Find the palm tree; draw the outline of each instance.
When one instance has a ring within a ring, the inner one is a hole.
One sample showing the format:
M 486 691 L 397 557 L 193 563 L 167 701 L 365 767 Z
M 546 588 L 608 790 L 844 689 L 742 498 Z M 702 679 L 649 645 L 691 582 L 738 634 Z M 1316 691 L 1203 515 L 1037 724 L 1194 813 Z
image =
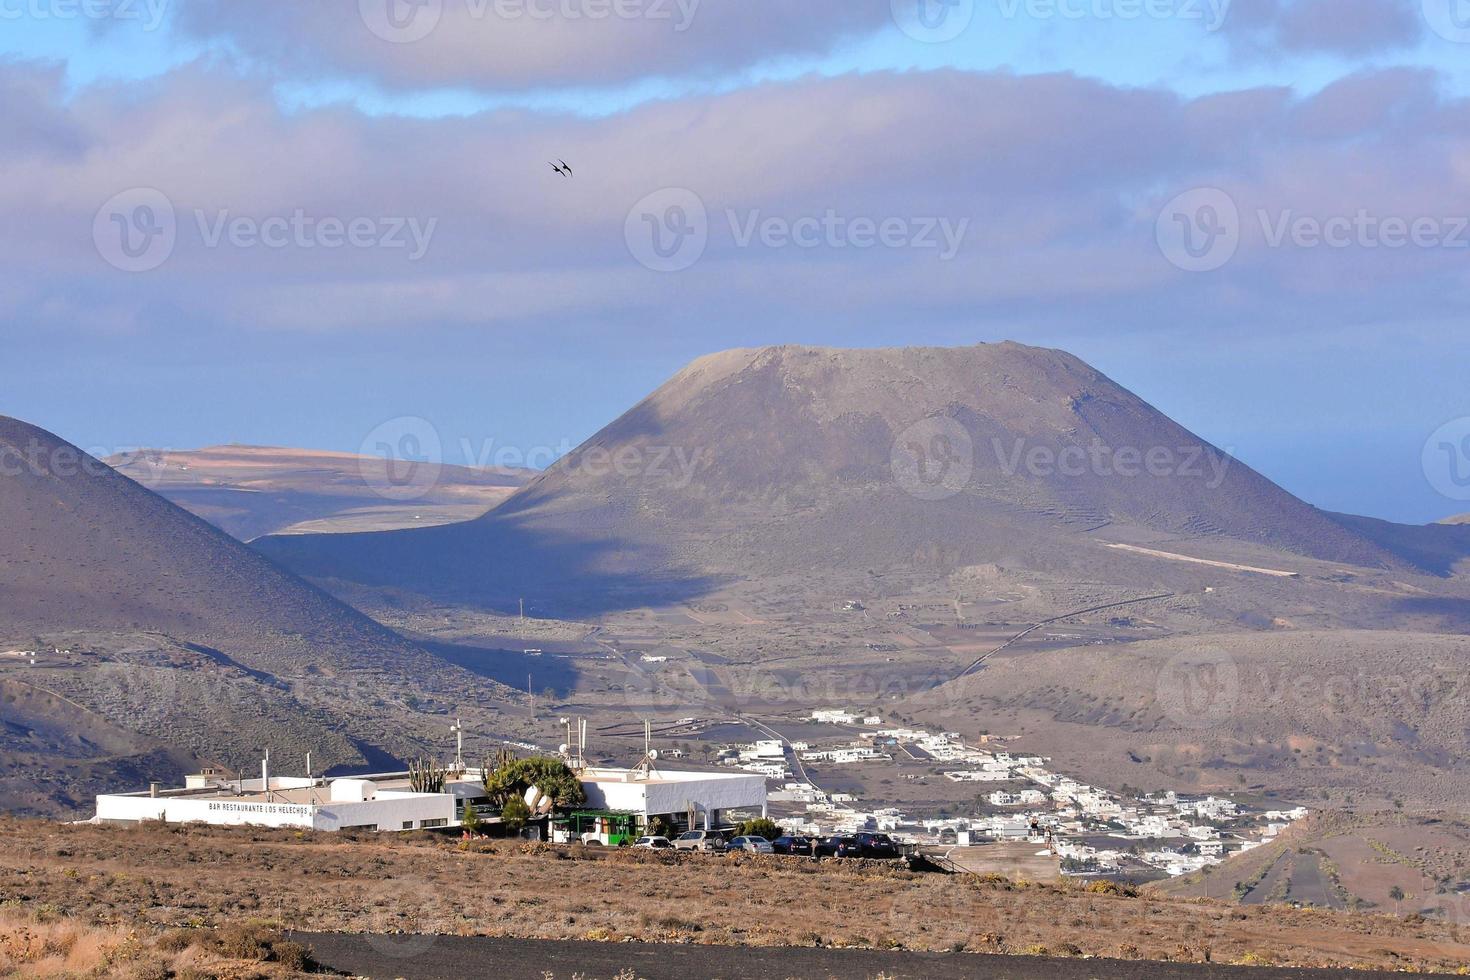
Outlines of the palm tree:
M 1396 915 L 1400 913 L 1400 904 L 1406 896 L 1404 892 L 1399 886 L 1395 885 L 1391 889 L 1389 893 L 1389 898 L 1395 902 Z

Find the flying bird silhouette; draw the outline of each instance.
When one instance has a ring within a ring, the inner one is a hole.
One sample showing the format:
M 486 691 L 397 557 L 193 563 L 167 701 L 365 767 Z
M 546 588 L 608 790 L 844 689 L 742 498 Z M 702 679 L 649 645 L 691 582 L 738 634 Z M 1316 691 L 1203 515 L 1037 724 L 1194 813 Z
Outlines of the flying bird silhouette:
M 563 160 L 558 159 L 565 176 L 569 177 L 573 176 L 572 168 Z
M 548 162 L 553 170 L 564 177 L 570 177 L 570 171 L 564 171 L 562 166 L 555 163 Z

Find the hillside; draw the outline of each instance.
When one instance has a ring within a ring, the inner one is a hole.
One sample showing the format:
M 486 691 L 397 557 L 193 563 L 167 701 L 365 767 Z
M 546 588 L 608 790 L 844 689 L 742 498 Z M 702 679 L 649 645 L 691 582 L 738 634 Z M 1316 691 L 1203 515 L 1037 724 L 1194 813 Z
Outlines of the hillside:
M 319 767 L 364 765 L 420 746 L 424 710 L 448 711 L 461 705 L 493 715 L 500 689 L 463 673 L 262 558 L 247 547 L 45 431 L 14 419 L 0 418 L 0 585 L 0 682 L 5 685 L 7 709 L 0 749 L 7 767 L 0 807 L 68 812 L 87 807 L 98 787 L 137 786 L 141 777 L 172 780 L 197 759 L 248 767 L 268 745 L 296 765 L 311 750 Z
M 499 467 L 473 468 L 433 462 L 401 464 L 402 473 L 392 472 L 383 457 L 287 448 L 229 445 L 193 450 L 140 450 L 108 457 L 105 461 L 127 476 L 239 539 L 247 541 L 265 534 L 386 530 L 472 520 L 496 505 L 535 475 L 534 471 Z
M 1268 793 L 1317 808 L 1326 801 L 1343 807 L 1404 805 L 1429 810 L 1458 806 L 1470 793 L 1470 777 L 1458 763 L 1461 742 L 1470 724 L 1470 706 L 1463 697 L 1464 665 L 1470 661 L 1470 637 L 1381 631 L 1277 631 L 1176 637 L 1087 647 L 1013 648 L 987 662 L 982 671 L 911 698 L 903 710 L 938 727 L 972 727 L 1018 735 L 1027 749 L 1053 757 L 1059 768 L 1107 786 L 1231 794 Z
M 400 588 L 461 602 L 509 609 L 526 594 L 568 611 L 683 601 L 741 581 L 785 593 L 792 578 L 809 587 L 884 577 L 885 589 L 934 582 L 958 568 L 990 562 L 1055 576 L 1132 586 L 1140 564 L 1154 577 L 1192 582 L 1199 577 L 1168 560 L 1138 561 L 1096 550 L 1079 559 L 1079 541 L 1148 545 L 1257 564 L 1287 561 L 1290 570 L 1318 575 L 1433 573 L 1292 496 L 1067 353 L 1005 343 L 954 349 L 837 350 L 799 347 L 735 350 L 701 358 L 488 514 L 470 523 L 398 532 L 261 539 L 259 549 L 309 577 Z
M 1448 814 L 1365 813 L 1357 815 L 1317 814 L 1301 825 L 1294 825 L 1274 843 L 1239 855 L 1208 872 L 1160 882 L 1150 888 L 1153 893 L 1172 897 L 1205 898 L 1248 905 L 1289 902 L 1321 908 L 1413 914 L 1463 924 L 1470 915 L 1470 824 Z

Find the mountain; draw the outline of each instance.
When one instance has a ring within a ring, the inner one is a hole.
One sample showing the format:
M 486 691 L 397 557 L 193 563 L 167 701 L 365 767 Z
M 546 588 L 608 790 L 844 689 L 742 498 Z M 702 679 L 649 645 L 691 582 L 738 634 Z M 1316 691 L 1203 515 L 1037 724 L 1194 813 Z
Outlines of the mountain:
M 244 541 L 266 534 L 381 530 L 467 521 L 484 513 L 531 479 L 536 471 L 501 467 L 475 468 L 436 463 L 400 464 L 405 470 L 396 484 L 384 457 L 275 447 L 228 445 L 187 451 L 147 449 L 118 454 L 104 460 L 125 475 Z
M 499 689 L 465 674 L 261 557 L 246 546 L 44 430 L 0 416 L 0 677 L 6 709 L 0 732 L 0 807 L 80 809 L 102 785 L 136 787 L 138 774 L 169 780 L 200 759 L 239 768 L 253 764 L 266 746 L 295 764 L 310 750 L 319 768 L 368 765 L 420 748 L 424 713 L 469 707 L 493 714 Z
M 1455 526 L 1470 525 L 1470 513 L 1444 518 L 1439 524 Z
M 989 562 L 1065 578 L 1138 584 L 1139 573 L 1196 584 L 1197 570 L 1174 558 L 1226 559 L 1250 565 L 1289 562 L 1287 571 L 1400 570 L 1406 559 L 1289 494 L 1070 354 L 1006 342 L 969 347 L 845 350 L 790 346 L 733 350 L 701 358 L 483 517 L 462 524 L 384 533 L 263 538 L 259 550 L 308 576 L 403 589 L 493 607 L 508 607 L 529 594 L 552 609 L 581 610 L 686 600 L 732 584 L 755 582 L 776 590 L 884 581 L 889 589 L 942 578 L 968 566 Z M 1166 557 L 1111 547 L 1148 547 Z
M 1452 575 L 1470 555 L 1470 522 L 1461 522 L 1453 519 L 1430 525 L 1408 525 L 1352 515 L 1334 514 L 1334 519 L 1354 532 L 1388 550 L 1420 569 L 1442 576 Z

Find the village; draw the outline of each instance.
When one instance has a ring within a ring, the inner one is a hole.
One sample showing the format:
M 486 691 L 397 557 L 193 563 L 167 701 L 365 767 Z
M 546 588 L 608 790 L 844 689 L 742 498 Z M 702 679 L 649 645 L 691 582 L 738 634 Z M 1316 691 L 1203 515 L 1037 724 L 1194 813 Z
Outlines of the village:
M 579 786 L 574 806 L 558 806 L 554 795 L 530 777 L 515 789 L 527 805 L 527 820 L 509 827 L 503 804 L 487 795 L 497 770 L 488 761 L 473 767 L 464 759 L 463 726 L 455 724 L 456 758 L 442 767 L 426 759 L 407 772 L 331 777 L 311 773 L 288 777 L 274 773 L 267 753 L 258 779 L 211 769 L 190 777 L 183 788 L 99 794 L 94 822 L 127 824 L 149 821 L 288 826 L 331 831 L 511 832 L 566 843 L 619 846 L 667 836 L 719 851 L 741 826 L 757 820 L 792 853 L 844 855 L 835 842 L 855 836 L 882 838 L 887 856 L 921 857 L 946 870 L 981 872 L 1029 866 L 1069 875 L 1145 881 L 1195 873 L 1274 840 L 1288 825 L 1309 815 L 1307 808 L 1270 809 L 1212 795 L 1192 796 L 1170 791 L 1137 796 L 1095 787 L 1049 768 L 1050 759 L 1005 749 L 1005 739 L 985 734 L 973 745 L 958 733 L 886 726 L 880 715 L 841 709 L 818 709 L 792 723 L 803 736 L 789 739 L 765 722 L 743 719 L 744 728 L 770 737 L 705 750 L 715 765 L 703 771 L 684 764 L 689 752 L 679 747 L 655 748 L 653 722 L 642 723 L 643 755 L 634 766 L 618 767 L 592 761 L 586 720 L 564 719 L 568 740 L 553 753 L 528 742 L 501 746 L 499 766 L 529 765 L 541 775 L 558 766 Z M 895 775 L 917 786 L 949 787 L 949 804 L 877 805 L 863 787 L 891 783 Z M 689 717 L 674 724 L 678 731 L 707 734 L 705 723 Z M 516 750 L 532 753 L 518 762 Z
M 1187 875 L 1221 863 L 1227 858 L 1271 842 L 1292 823 L 1308 816 L 1307 808 L 1269 809 L 1248 807 L 1217 795 L 1190 796 L 1170 791 L 1152 795 L 1131 796 L 1092 786 L 1048 768 L 1049 759 L 1005 751 L 987 736 L 984 745 L 968 745 L 959 733 L 884 726 L 880 716 L 842 709 L 818 709 L 806 721 L 843 730 L 836 738 L 765 739 L 721 751 L 722 764 L 763 775 L 781 784 L 769 797 L 773 818 L 790 832 L 818 837 L 872 831 L 888 833 L 900 841 L 927 848 L 966 848 L 990 842 L 1030 843 L 1058 858 L 1063 874 L 1142 878 Z M 938 817 L 910 814 L 900 807 L 866 808 L 857 793 L 822 790 L 816 779 L 858 766 L 898 770 L 907 779 L 927 778 L 937 767 L 940 779 L 977 788 L 972 814 Z

